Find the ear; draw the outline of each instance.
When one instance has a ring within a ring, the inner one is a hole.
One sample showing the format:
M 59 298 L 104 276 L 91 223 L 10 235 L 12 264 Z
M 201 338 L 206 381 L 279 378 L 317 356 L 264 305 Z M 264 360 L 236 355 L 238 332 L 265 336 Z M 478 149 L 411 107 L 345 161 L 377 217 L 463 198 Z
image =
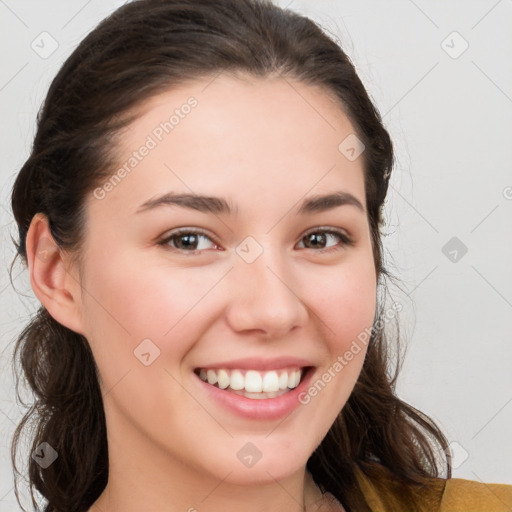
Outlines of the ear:
M 29 268 L 31 286 L 38 299 L 52 317 L 61 324 L 78 333 L 83 335 L 83 326 L 81 318 L 81 290 L 78 273 L 71 267 L 69 255 L 58 247 L 51 234 L 48 219 L 43 213 L 37 213 L 33 218 L 30 224 L 26 240 L 27 263 Z

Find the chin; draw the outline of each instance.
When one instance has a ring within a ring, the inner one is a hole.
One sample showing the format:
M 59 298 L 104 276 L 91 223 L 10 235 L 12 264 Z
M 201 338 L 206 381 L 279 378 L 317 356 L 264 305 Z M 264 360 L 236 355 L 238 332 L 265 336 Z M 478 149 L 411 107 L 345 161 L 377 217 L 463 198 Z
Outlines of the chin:
M 219 472 L 219 465 L 215 466 L 216 477 L 237 485 L 263 485 L 288 478 L 305 466 L 311 454 L 306 450 L 303 436 L 297 435 L 292 443 L 283 440 L 283 436 L 275 435 L 275 440 L 268 439 L 275 434 L 270 434 L 269 438 L 254 436 L 244 436 L 243 441 L 239 438 L 234 440 L 235 449 L 228 449 L 221 455 L 224 459 L 220 465 L 223 469 Z M 233 455 L 227 454 L 232 451 Z

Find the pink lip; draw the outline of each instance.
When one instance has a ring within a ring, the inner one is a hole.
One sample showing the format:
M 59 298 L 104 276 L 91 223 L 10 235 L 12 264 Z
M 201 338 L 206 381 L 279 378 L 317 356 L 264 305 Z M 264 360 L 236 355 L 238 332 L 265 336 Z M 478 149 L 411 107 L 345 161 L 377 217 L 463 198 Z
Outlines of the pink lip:
M 199 386 L 207 395 L 211 399 L 223 409 L 251 420 L 276 420 L 287 416 L 302 404 L 299 400 L 299 396 L 307 389 L 314 374 L 314 368 L 309 367 L 303 376 L 298 386 L 283 395 L 274 398 L 260 399 L 250 399 L 219 388 L 201 380 L 198 376 L 194 374 Z M 296 364 L 298 360 L 286 360 L 282 365 L 287 366 Z M 306 366 L 303 364 L 297 364 L 297 366 Z M 236 368 L 242 368 L 239 366 L 233 366 Z M 241 360 L 235 363 L 240 364 Z
M 281 357 L 279 358 L 270 359 L 254 358 L 246 358 L 221 362 L 198 367 L 206 370 L 209 369 L 252 369 L 261 371 L 268 370 L 275 370 L 285 368 L 296 367 L 300 368 L 314 365 L 309 361 L 304 359 L 289 357 Z

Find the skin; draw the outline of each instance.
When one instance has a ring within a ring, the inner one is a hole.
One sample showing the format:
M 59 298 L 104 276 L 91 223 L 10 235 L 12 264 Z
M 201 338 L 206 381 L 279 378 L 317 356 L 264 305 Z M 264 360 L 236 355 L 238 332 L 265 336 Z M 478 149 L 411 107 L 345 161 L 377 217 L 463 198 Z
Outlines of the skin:
M 287 79 L 262 79 L 221 75 L 214 80 L 198 80 L 145 101 L 141 116 L 122 134 L 117 149 L 120 166 L 173 111 L 193 95 L 199 103 L 137 166 L 100 200 L 91 193 L 86 200 L 86 228 L 80 266 L 53 244 L 45 216 L 35 215 L 26 242 L 31 283 L 38 298 L 56 320 L 88 338 L 99 370 L 107 423 L 109 450 L 109 485 L 89 512 L 140 511 L 302 511 L 318 491 L 308 476 L 305 465 L 346 402 L 360 373 L 365 353 L 364 347 L 307 405 L 301 405 L 283 420 L 263 421 L 247 420 L 223 409 L 202 392 L 193 368 L 228 359 L 290 355 L 308 359 L 316 367 L 312 383 L 331 367 L 362 331 L 372 325 L 375 313 L 376 279 L 369 225 L 367 221 L 362 157 L 350 162 L 337 147 L 355 129 L 328 91 Z M 138 214 L 136 209 L 149 199 L 168 191 L 224 197 L 239 209 L 237 215 L 216 215 L 168 205 Z M 351 193 L 362 203 L 364 211 L 347 204 L 324 212 L 296 215 L 303 198 L 341 190 Z M 199 237 L 198 253 L 191 255 L 179 247 L 180 237 L 164 246 L 157 243 L 178 227 L 203 229 L 210 238 Z M 307 230 L 324 227 L 341 230 L 353 239 L 353 246 L 330 234 L 318 249 L 304 238 Z M 264 250 L 250 265 L 236 253 L 236 247 L 250 235 Z M 147 367 L 133 353 L 146 337 L 159 347 L 160 355 Z M 247 469 L 236 456 L 238 451 L 249 441 L 263 454 L 257 464 Z M 320 254 L 321 247 L 332 249 Z

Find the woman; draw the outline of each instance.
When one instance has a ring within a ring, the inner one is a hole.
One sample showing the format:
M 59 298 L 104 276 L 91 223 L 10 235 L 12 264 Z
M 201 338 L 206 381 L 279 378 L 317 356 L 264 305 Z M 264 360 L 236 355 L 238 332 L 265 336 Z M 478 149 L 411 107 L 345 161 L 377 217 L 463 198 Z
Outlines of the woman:
M 505 510 L 512 504 L 512 486 L 452 480 L 450 462 L 444 456 L 448 442 L 432 420 L 394 396 L 395 376 L 389 375 L 384 325 L 401 307 L 384 303 L 380 225 L 394 155 L 390 138 L 346 54 L 310 20 L 265 2 L 250 0 L 146 0 L 125 4 L 93 30 L 71 55 L 53 81 L 40 114 L 32 153 L 20 172 L 13 188 L 12 207 L 19 229 L 18 253 L 29 268 L 32 288 L 43 306 L 18 339 L 16 354 L 38 401 L 15 432 L 13 459 L 25 423 L 37 421 L 28 473 L 32 484 L 47 500 L 46 511 L 85 511 L 348 510 Z

